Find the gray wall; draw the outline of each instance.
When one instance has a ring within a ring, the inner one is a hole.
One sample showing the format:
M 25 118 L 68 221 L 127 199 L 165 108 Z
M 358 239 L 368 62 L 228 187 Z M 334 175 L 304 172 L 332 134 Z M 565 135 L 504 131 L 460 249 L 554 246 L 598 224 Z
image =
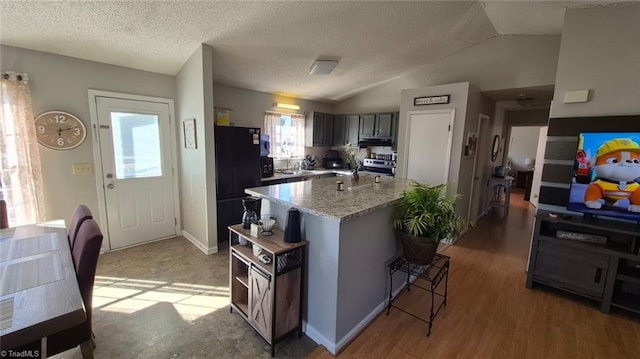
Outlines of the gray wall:
M 175 98 L 175 77 L 137 70 L 48 53 L 0 45 L 0 60 L 2 71 L 14 71 L 28 73 L 33 105 L 34 116 L 45 111 L 58 110 L 69 112 L 79 117 L 88 129 L 88 135 L 83 145 L 68 151 L 56 151 L 39 146 L 42 162 L 45 204 L 45 214 L 47 219 L 57 219 L 62 218 L 68 221 L 77 204 L 85 204 L 90 208 L 98 219 L 98 193 L 94 174 L 88 175 L 72 175 L 72 167 L 74 163 L 93 163 L 93 132 L 89 112 L 88 89 L 100 90 L 156 97 Z
M 179 136 L 179 169 L 182 220 L 183 226 L 183 235 L 193 242 L 202 250 L 208 253 L 217 252 L 215 180 L 215 168 L 213 135 L 212 68 L 212 48 L 206 45 L 201 45 L 183 66 L 176 77 L 178 101 L 177 112 L 177 132 Z M 184 149 L 182 122 L 191 118 L 196 118 L 197 149 Z
M 512 165 L 512 168 L 517 171 L 524 171 L 529 170 L 530 166 L 525 165 L 525 159 L 528 158 L 535 160 L 537 148 L 539 133 L 541 126 L 518 126 L 512 128 L 509 140 L 509 149 L 508 158 Z
M 341 113 L 349 113 L 397 110 L 400 103 L 400 91 L 404 89 L 422 88 L 436 85 L 459 82 L 470 82 L 482 91 L 548 85 L 555 82 L 558 54 L 560 43 L 560 36 L 541 35 L 535 36 L 514 35 L 512 36 L 500 36 L 486 40 L 476 45 L 446 57 L 432 64 L 426 64 L 417 69 L 336 104 L 336 112 Z
M 215 84 L 213 88 L 213 100 L 216 107 L 221 107 L 233 109 L 230 113 L 230 121 L 237 126 L 246 127 L 264 127 L 264 117 L 265 111 L 273 111 L 283 113 L 303 113 L 315 111 L 329 113 L 333 113 L 333 104 L 304 100 L 273 94 L 238 88 Z M 280 102 L 290 104 L 296 104 L 301 107 L 299 111 L 293 111 L 274 107 L 275 102 Z
M 622 4 L 580 9 L 566 9 L 565 19 L 558 63 L 558 69 L 555 85 L 554 99 L 551 110 L 551 117 L 565 117 L 638 114 L 640 110 L 640 71 L 638 71 L 640 60 L 640 4 Z M 563 104 L 565 91 L 579 90 L 590 89 L 589 103 Z

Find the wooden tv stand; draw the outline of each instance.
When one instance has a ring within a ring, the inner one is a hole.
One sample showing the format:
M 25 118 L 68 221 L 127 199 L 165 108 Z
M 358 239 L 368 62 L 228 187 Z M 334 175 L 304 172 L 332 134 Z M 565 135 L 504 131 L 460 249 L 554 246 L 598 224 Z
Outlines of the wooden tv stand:
M 608 313 L 613 306 L 640 314 L 640 226 L 636 224 L 609 220 L 601 218 L 586 218 L 578 215 L 570 216 L 559 214 L 555 217 L 548 212 L 538 211 L 535 223 L 526 286 L 531 289 L 536 282 L 599 301 L 601 311 Z M 606 237 L 606 244 L 593 243 L 589 235 Z M 558 238 L 564 235 L 574 239 Z

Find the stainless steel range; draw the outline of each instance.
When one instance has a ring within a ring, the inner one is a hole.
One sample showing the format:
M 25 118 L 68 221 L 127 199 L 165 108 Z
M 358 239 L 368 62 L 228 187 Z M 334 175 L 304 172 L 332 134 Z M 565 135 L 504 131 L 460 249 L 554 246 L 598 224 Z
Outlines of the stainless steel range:
M 395 161 L 390 160 L 372 159 L 364 159 L 363 164 L 363 169 L 360 173 L 366 173 L 383 175 L 388 176 L 393 176 L 395 171 Z

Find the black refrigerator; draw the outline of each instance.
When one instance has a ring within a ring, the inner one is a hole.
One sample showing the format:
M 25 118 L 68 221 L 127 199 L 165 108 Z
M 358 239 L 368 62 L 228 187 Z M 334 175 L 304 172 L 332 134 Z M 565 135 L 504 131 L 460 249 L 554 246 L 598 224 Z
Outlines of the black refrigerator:
M 249 196 L 244 192 L 245 188 L 257 187 L 261 185 L 260 138 L 261 129 L 257 128 L 215 126 L 214 134 L 215 140 L 216 182 L 217 206 L 217 224 L 218 242 L 228 240 L 228 225 L 241 223 L 243 210 L 242 198 Z

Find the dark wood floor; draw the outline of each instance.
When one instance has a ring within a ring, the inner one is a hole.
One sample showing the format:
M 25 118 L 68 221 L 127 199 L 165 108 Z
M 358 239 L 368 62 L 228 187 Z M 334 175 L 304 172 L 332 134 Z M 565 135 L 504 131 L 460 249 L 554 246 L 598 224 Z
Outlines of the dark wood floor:
M 476 229 L 469 233 L 454 246 L 446 247 L 443 252 L 451 257 L 448 304 L 436 318 L 431 336 L 426 337 L 426 324 L 398 310 L 392 310 L 390 315 L 381 314 L 352 342 L 336 357 L 345 359 L 358 358 L 574 358 L 640 358 L 640 318 L 620 311 L 608 315 L 600 312 L 596 303 L 538 286 L 531 290 L 525 288 L 526 267 L 534 209 L 523 198 L 522 194 L 514 194 L 512 198 L 510 213 L 505 221 L 496 216 L 490 216 L 481 221 Z M 412 311 L 427 313 L 421 306 L 427 299 L 423 291 L 414 290 L 399 297 Z M 333 358 L 331 354 L 320 346 L 307 357 L 313 359 Z

